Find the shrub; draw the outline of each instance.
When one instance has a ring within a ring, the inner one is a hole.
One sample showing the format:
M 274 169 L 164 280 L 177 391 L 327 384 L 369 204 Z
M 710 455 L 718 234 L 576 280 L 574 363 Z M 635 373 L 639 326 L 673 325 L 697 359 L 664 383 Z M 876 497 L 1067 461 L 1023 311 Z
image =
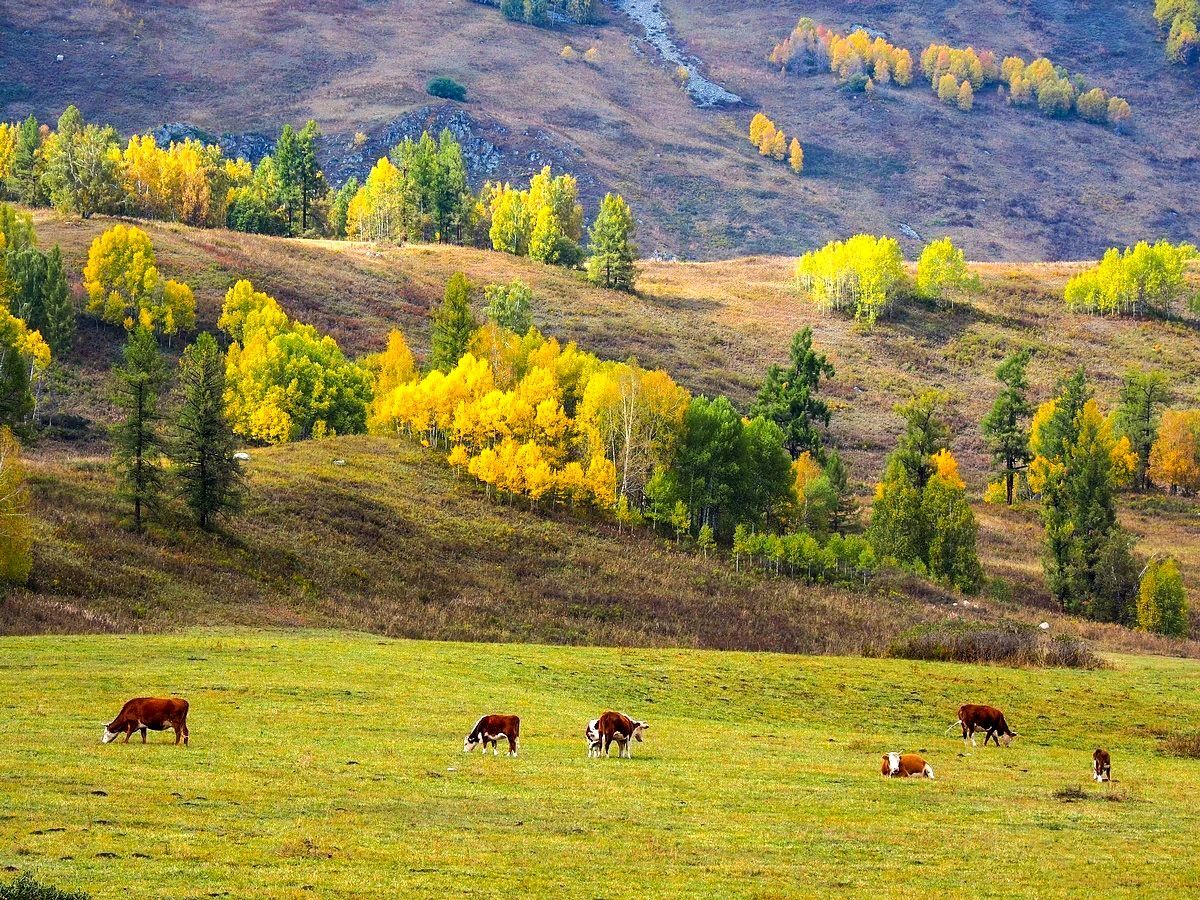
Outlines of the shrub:
M 1187 734 L 1178 734 L 1170 736 L 1163 742 L 1163 750 L 1172 755 L 1200 759 L 1200 731 Z
M 1083 640 L 1066 636 L 1059 636 L 1046 640 L 1036 628 L 1015 622 L 1006 621 L 998 623 L 958 622 L 937 623 L 919 626 L 900 635 L 889 647 L 889 656 L 918 660 L 1000 664 L 1014 666 L 1044 666 L 1078 668 L 1101 668 L 1102 662 Z
M 0 900 L 89 900 L 90 895 L 84 892 L 70 892 L 39 883 L 27 872 L 21 874 L 15 881 L 8 885 L 0 884 Z
M 466 89 L 462 84 L 447 76 L 440 76 L 430 80 L 427 85 L 427 91 L 431 96 L 462 102 L 466 100 L 467 93 Z

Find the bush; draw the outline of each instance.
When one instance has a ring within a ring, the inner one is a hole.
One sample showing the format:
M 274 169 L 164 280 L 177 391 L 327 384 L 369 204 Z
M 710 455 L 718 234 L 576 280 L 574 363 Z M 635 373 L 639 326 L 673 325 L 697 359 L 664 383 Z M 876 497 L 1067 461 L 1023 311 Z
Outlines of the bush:
M 1184 757 L 1200 759 L 1200 731 L 1189 734 L 1179 734 L 1168 737 L 1164 742 L 1163 747 L 1164 751 L 1172 755 Z
M 889 648 L 889 656 L 907 659 L 997 664 L 1015 666 L 1043 666 L 1081 668 L 1099 668 L 1103 664 L 1084 641 L 1065 635 L 1046 640 L 1036 628 L 1015 622 L 983 623 L 949 622 L 919 626 L 900 635 Z
M 0 884 L 0 900 L 89 900 L 90 895 L 84 892 L 69 892 L 47 885 L 40 884 L 27 872 L 21 874 L 15 881 L 8 885 Z
M 463 85 L 450 77 L 440 76 L 430 80 L 427 85 L 427 91 L 431 96 L 462 102 L 466 100 L 467 92 Z

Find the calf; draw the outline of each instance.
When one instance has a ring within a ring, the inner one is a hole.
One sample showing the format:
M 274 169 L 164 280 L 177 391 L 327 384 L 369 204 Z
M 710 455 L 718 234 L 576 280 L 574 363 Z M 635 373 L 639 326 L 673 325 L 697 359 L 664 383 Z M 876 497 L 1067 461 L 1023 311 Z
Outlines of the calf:
M 621 713 L 607 710 L 596 722 L 596 729 L 606 758 L 610 755 L 611 744 L 615 742 L 619 748 L 619 758 L 632 758 L 631 747 L 633 741 L 642 742 L 645 730 L 649 727 L 648 723 L 634 720 Z M 594 755 L 599 756 L 599 747 Z
M 497 741 L 502 736 L 507 738 L 509 747 L 508 756 L 518 756 L 520 721 L 519 717 L 511 715 L 492 715 L 482 716 L 465 739 L 463 749 L 466 754 L 481 746 L 485 754 L 489 742 L 493 750 L 493 755 L 497 755 Z
M 919 755 L 910 753 L 904 754 L 894 752 L 883 755 L 882 760 L 881 775 L 888 777 L 925 777 L 933 780 L 935 776 L 932 767 Z
M 588 745 L 588 758 L 600 757 L 602 746 L 602 740 L 599 729 L 599 719 L 589 721 L 585 729 L 585 739 Z
M 1098 748 L 1094 751 L 1093 758 L 1093 777 L 1096 782 L 1101 783 L 1111 781 L 1111 761 L 1110 754 L 1104 749 Z
M 985 747 L 989 739 L 994 741 L 999 747 L 1002 739 L 1005 747 L 1010 745 L 1013 738 L 1018 734 L 1010 729 L 1002 711 L 994 707 L 983 705 L 964 704 L 958 711 L 958 720 L 951 724 L 950 728 L 961 725 L 964 744 L 970 739 L 971 746 L 975 746 L 975 732 L 981 730 L 985 732 Z
M 188 701 L 181 698 L 135 698 L 126 702 L 115 719 L 103 728 L 102 743 L 106 744 L 114 740 L 123 732 L 125 736 L 123 743 L 128 743 L 130 737 L 134 731 L 140 731 L 143 744 L 147 742 L 147 730 L 162 731 L 169 727 L 175 730 L 175 745 L 181 742 L 187 747 L 189 740 L 189 733 L 186 721 L 189 709 Z

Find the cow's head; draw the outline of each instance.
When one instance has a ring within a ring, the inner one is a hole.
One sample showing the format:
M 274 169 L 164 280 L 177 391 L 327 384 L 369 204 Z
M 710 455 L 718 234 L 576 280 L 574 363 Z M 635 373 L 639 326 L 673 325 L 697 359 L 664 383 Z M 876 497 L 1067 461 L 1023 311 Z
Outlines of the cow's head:
M 109 725 L 104 725 L 101 741 L 102 744 L 106 744 L 114 740 L 118 737 L 118 732 L 110 730 L 111 726 Z
M 1008 734 L 1002 735 L 1000 739 L 1005 747 L 1009 747 L 1014 739 L 1019 735 L 1014 732 L 1009 732 Z
M 643 742 L 644 734 L 645 730 L 649 728 L 649 724 L 645 722 L 635 721 L 633 724 L 633 728 L 632 737 L 639 742 Z
M 468 753 L 472 752 L 475 748 L 484 743 L 481 735 L 469 735 L 465 738 L 463 752 Z

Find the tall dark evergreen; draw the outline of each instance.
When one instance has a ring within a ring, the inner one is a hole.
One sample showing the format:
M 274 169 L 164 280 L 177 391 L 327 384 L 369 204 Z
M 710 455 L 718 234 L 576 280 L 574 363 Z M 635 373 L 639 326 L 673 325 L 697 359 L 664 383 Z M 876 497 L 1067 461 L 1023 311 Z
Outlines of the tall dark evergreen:
M 785 445 L 794 459 L 804 452 L 810 452 L 819 460 L 824 460 L 822 428 L 828 428 L 831 414 L 827 404 L 817 396 L 821 380 L 834 377 L 834 368 L 824 355 L 812 350 L 812 328 L 806 327 L 794 335 L 790 350 L 790 365 L 786 368 L 776 365 L 771 367 L 750 412 L 751 416 L 761 416 L 776 423 L 784 433 Z
M 205 331 L 184 352 L 180 361 L 177 391 L 178 399 L 172 455 L 180 494 L 200 528 L 211 529 L 219 516 L 238 510 L 244 493 L 244 482 L 240 464 L 235 458 L 238 442 L 226 417 L 224 406 L 225 369 L 224 357 L 212 335 Z
M 123 362 L 115 370 L 115 402 L 123 414 L 122 420 L 111 429 L 114 446 L 114 460 L 120 481 L 119 495 L 133 506 L 133 527 L 136 532 L 143 531 L 145 514 L 156 507 L 162 488 L 162 467 L 163 443 L 160 431 L 159 397 L 167 378 L 166 368 L 153 333 L 149 328 L 139 327 L 131 332 L 123 354 Z
M 590 255 L 587 265 L 588 279 L 594 283 L 608 288 L 632 292 L 634 288 L 637 249 L 632 240 L 636 231 L 636 225 L 631 209 L 620 195 L 611 193 L 605 196 L 599 212 L 589 230 L 589 245 Z
M 22 203 L 30 206 L 37 205 L 44 205 L 48 199 L 41 185 L 37 165 L 37 151 L 41 143 L 41 136 L 37 120 L 32 114 L 23 121 L 19 130 L 10 174 L 7 185 L 10 194 Z
M 1117 432 L 1128 438 L 1137 458 L 1137 465 L 1134 475 L 1134 486 L 1143 490 L 1151 487 L 1148 473 L 1150 452 L 1158 433 L 1162 407 L 1171 400 L 1171 391 L 1166 375 L 1159 371 L 1144 372 L 1137 369 L 1130 369 L 1124 377 L 1116 418 Z
M 73 344 L 76 330 L 76 311 L 69 291 L 60 248 L 56 244 L 46 256 L 46 269 L 41 298 L 42 314 L 44 321 L 43 337 L 49 345 L 55 358 L 59 358 L 70 350 Z
M 272 157 L 279 184 L 279 198 L 287 224 L 288 233 L 294 233 L 296 213 L 301 205 L 302 155 L 301 140 L 291 124 L 285 124 L 275 146 Z
M 470 283 L 462 272 L 453 274 L 447 284 L 443 302 L 432 316 L 430 368 L 446 371 L 452 369 L 469 347 L 474 333 L 478 326 L 470 306 Z
M 1005 477 L 1007 505 L 1013 505 L 1015 478 L 1027 465 L 1030 459 L 1029 442 L 1029 430 L 1023 423 L 1032 411 L 1027 396 L 1026 370 L 1031 354 L 1027 351 L 1021 351 L 1008 357 L 997 369 L 996 377 L 1004 386 L 998 395 L 991 409 L 982 421 L 982 430 L 997 469 Z
M 842 534 L 856 525 L 859 519 L 859 505 L 849 481 L 848 470 L 840 454 L 836 451 L 830 451 L 827 456 L 823 471 L 828 480 L 834 496 L 834 503 L 830 511 L 829 526 L 831 531 Z

